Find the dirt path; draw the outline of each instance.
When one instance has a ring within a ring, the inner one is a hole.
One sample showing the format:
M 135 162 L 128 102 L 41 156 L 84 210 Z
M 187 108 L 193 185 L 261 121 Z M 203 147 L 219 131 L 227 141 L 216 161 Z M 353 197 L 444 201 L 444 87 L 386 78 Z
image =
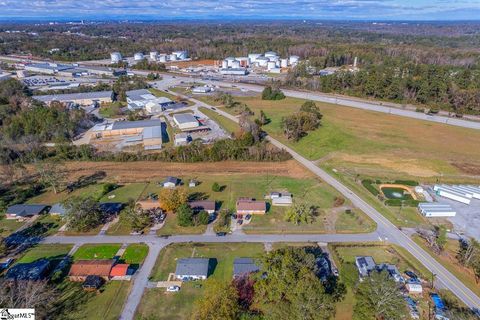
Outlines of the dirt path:
M 70 162 L 66 164 L 69 180 L 74 180 L 81 176 L 91 175 L 99 171 L 104 171 L 108 179 L 120 182 L 146 182 L 158 179 L 162 179 L 166 176 L 208 175 L 242 174 L 247 175 L 266 174 L 283 176 L 287 176 L 295 178 L 305 178 L 313 176 L 309 172 L 292 160 L 281 162 L 240 162 L 230 161 L 210 163 L 169 163 L 153 161 L 125 162 Z

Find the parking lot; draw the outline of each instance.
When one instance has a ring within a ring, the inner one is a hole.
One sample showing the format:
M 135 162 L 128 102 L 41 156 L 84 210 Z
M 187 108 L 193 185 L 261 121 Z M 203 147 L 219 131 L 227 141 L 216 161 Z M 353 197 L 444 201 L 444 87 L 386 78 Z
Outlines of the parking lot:
M 455 232 L 476 238 L 478 240 L 480 240 L 480 200 L 472 199 L 470 205 L 468 205 L 452 200 L 436 195 L 432 190 L 428 190 L 430 195 L 439 203 L 446 204 L 450 205 L 457 213 L 455 217 L 446 218 L 453 223 Z

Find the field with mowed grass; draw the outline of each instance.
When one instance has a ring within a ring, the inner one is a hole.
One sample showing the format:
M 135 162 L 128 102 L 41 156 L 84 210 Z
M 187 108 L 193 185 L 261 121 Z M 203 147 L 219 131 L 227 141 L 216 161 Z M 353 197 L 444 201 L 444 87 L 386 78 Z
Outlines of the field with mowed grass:
M 328 155 L 327 162 L 332 165 L 344 166 L 356 169 L 358 173 L 378 172 L 388 174 L 388 172 L 421 177 L 431 177 L 439 175 L 457 177 L 468 173 L 476 168 L 480 171 L 480 149 L 478 145 L 480 134 L 478 130 L 467 129 L 370 111 L 316 102 L 323 115 L 322 126 L 317 130 L 309 134 L 298 142 L 291 142 L 284 138 L 281 127 L 281 119 L 297 111 L 305 100 L 293 98 L 288 98 L 278 101 L 265 101 L 258 97 L 238 97 L 234 99 L 245 103 L 258 115 L 262 109 L 271 122 L 263 127 L 267 132 L 284 142 L 311 160 L 319 160 Z M 235 114 L 235 109 L 224 109 Z
M 74 253 L 73 258 L 75 260 L 80 260 L 101 259 L 112 259 L 117 253 L 121 246 L 120 244 L 84 244 Z
M 264 244 L 238 243 L 206 244 L 200 243 L 184 243 L 182 244 L 173 244 L 168 246 L 162 250 L 158 258 L 154 269 L 150 277 L 150 281 L 156 281 L 167 280 L 169 273 L 175 273 L 176 261 L 180 258 L 198 257 L 216 259 L 214 272 L 209 278 L 217 279 L 223 281 L 228 281 L 232 279 L 233 275 L 233 260 L 238 257 L 245 257 L 260 258 L 264 252 Z M 174 319 L 188 319 L 192 310 L 195 300 L 202 296 L 204 283 L 203 281 L 195 281 L 191 282 L 183 283 L 180 291 L 176 293 L 166 293 L 164 289 L 146 289 L 143 296 L 137 312 L 137 318 Z
M 142 264 L 145 259 L 148 253 L 149 249 L 147 245 L 145 244 L 129 244 L 120 259 L 121 260 L 125 263 L 130 264 Z
M 33 247 L 27 250 L 24 254 L 16 263 L 28 263 L 44 258 L 51 260 L 59 260 L 66 256 L 73 246 L 69 244 L 41 244 Z
M 334 207 L 335 198 L 340 196 L 338 192 L 322 181 L 313 177 L 307 177 L 300 179 L 273 175 L 225 174 L 216 176 L 178 176 L 187 184 L 192 177 L 200 181 L 200 185 L 193 188 L 187 188 L 191 200 L 208 199 L 216 201 L 220 210 L 234 211 L 236 207 L 236 199 L 243 197 L 249 197 L 264 201 L 265 195 L 273 191 L 287 191 L 292 193 L 295 201 L 304 202 L 317 208 L 317 215 L 313 223 L 296 225 L 284 220 L 286 207 L 269 206 L 267 214 L 254 216 L 249 224 L 244 225 L 243 230 L 248 233 L 279 233 L 283 232 L 296 233 L 328 233 L 369 232 L 374 230 L 376 224 L 359 210 L 352 210 L 352 214 L 345 214 L 346 209 L 352 205 L 347 201 L 338 207 Z M 162 235 L 181 234 L 197 234 L 205 231 L 205 226 L 191 227 L 185 228 L 177 226 L 175 214 L 168 214 L 165 224 L 157 233 Z M 152 183 L 145 190 L 143 196 L 150 194 L 160 194 L 162 187 Z M 216 182 L 223 188 L 218 192 L 212 191 L 212 185 Z

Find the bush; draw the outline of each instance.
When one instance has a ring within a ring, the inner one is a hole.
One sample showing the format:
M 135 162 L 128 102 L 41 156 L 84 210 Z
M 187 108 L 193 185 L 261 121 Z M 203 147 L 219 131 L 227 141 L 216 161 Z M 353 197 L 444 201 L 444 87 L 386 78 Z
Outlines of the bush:
M 371 193 L 375 196 L 377 196 L 381 193 L 375 188 L 377 187 L 373 186 L 373 181 L 368 179 L 364 179 L 366 180 L 362 180 L 362 185 Z
M 207 225 L 209 221 L 209 215 L 206 211 L 202 210 L 197 214 L 198 216 L 198 224 L 203 225 Z
M 402 206 L 402 202 L 403 202 L 403 206 L 408 207 L 417 207 L 420 202 L 420 201 L 412 199 L 407 200 L 395 199 L 389 199 L 385 201 L 385 205 L 389 206 L 398 207 Z
M 410 180 L 396 180 L 392 183 L 396 184 L 400 184 L 410 186 L 417 186 L 420 184 L 416 181 Z
M 285 96 L 283 92 L 279 89 L 274 89 L 270 86 L 268 86 L 263 90 L 262 95 L 262 100 L 280 100 L 285 99 Z
M 102 190 L 102 195 L 104 195 L 118 188 L 118 185 L 114 183 L 107 183 L 103 185 Z
M 220 192 L 222 188 L 221 187 L 217 182 L 214 182 L 212 186 L 212 191 L 216 192 Z

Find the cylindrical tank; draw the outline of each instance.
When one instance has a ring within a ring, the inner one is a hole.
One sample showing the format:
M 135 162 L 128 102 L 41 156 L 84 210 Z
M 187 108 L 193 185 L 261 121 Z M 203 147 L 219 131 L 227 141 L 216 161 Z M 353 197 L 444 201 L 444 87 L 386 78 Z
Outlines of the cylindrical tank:
M 171 53 L 176 55 L 178 60 L 183 60 L 187 59 L 188 55 L 187 51 L 176 51 Z
M 138 52 L 140 53 L 135 53 L 134 56 L 134 60 L 136 61 L 140 61 L 144 59 L 144 57 L 143 53 L 142 53 Z
M 121 61 L 122 59 L 122 55 L 118 52 L 114 52 L 112 53 L 111 54 L 111 62 L 113 63 L 117 63 Z
M 233 63 L 235 60 L 235 58 L 233 57 L 228 57 L 225 59 L 227 62 L 228 67 L 232 67 Z
M 300 58 L 298 57 L 300 56 L 297 56 L 293 55 L 295 56 L 290 56 L 289 61 L 291 65 L 297 64 L 298 63 Z
M 288 67 L 288 59 L 281 59 L 280 61 L 280 65 L 283 69 L 284 68 Z
M 274 61 L 269 61 L 267 64 L 267 69 L 270 70 L 276 68 L 276 62 Z
M 158 52 L 156 51 L 151 51 L 149 55 L 150 55 L 150 59 L 154 61 L 156 61 L 158 56 Z
M 222 67 L 223 69 L 227 69 L 228 67 L 228 61 L 226 60 L 222 60 Z
M 262 56 L 261 54 L 255 53 L 250 53 L 252 54 L 248 54 L 248 58 L 249 58 L 251 63 L 255 63 L 257 59 L 258 58 Z
M 232 68 L 240 68 L 240 61 L 236 60 L 232 61 Z
M 275 52 L 273 51 L 269 51 L 265 53 L 264 56 L 268 58 L 277 56 L 279 55 Z
M 177 55 L 175 54 L 171 54 L 170 56 L 170 60 L 173 61 L 177 61 Z
M 160 55 L 159 57 L 159 61 L 162 62 L 166 62 L 167 60 L 167 56 L 165 55 Z

